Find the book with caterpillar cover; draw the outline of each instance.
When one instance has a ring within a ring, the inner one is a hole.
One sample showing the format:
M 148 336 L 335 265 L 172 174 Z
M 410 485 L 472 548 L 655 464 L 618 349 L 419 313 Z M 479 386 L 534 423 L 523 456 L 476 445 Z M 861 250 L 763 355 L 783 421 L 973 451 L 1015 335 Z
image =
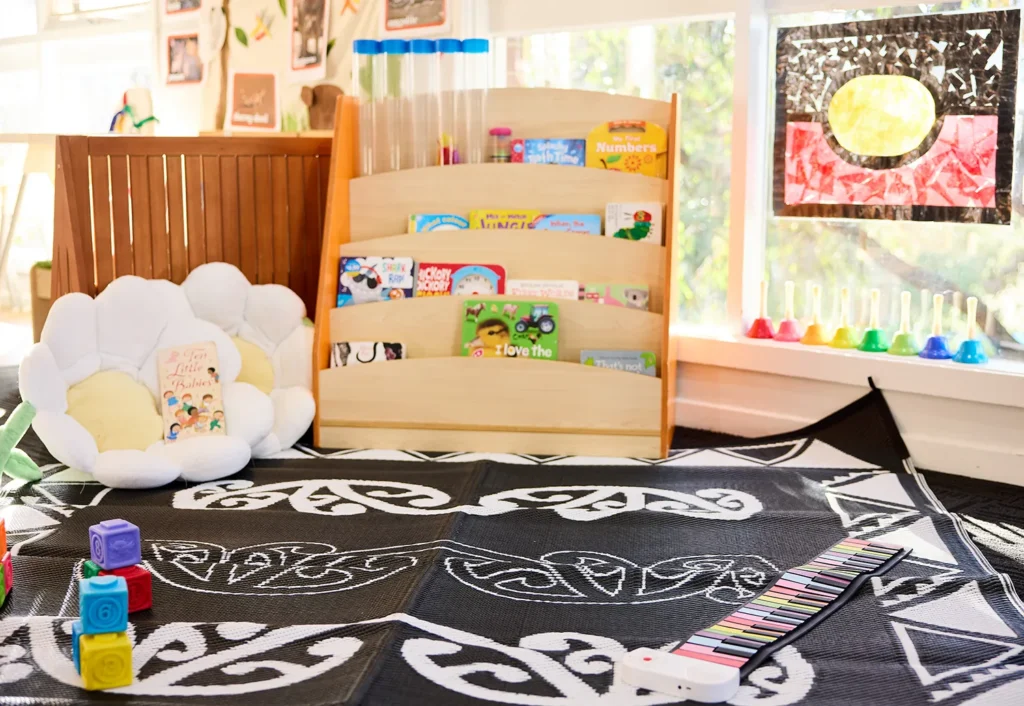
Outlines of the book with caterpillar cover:
M 224 413 L 216 345 L 212 342 L 201 342 L 158 350 L 157 356 L 160 397 L 159 401 L 163 422 L 164 438 L 168 443 L 189 437 L 226 434 L 226 422 Z
M 462 355 L 472 357 L 513 357 L 546 360 L 558 360 L 558 329 L 559 315 L 558 304 L 551 302 L 492 300 L 469 300 L 464 302 L 464 312 L 462 330 Z

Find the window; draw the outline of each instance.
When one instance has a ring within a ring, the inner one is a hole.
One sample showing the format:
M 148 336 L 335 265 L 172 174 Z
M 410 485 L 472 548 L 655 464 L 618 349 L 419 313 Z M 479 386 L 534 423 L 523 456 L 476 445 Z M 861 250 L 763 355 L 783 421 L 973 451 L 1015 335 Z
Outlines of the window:
M 110 10 L 118 10 L 131 7 L 144 6 L 150 4 L 150 0 L 50 0 L 50 15 L 61 17 Z
M 854 320 L 865 321 L 868 289 L 879 288 L 882 293 L 882 325 L 892 330 L 899 325 L 898 297 L 902 289 L 914 291 L 912 319 L 926 332 L 931 315 L 929 294 L 944 293 L 946 310 L 945 325 L 960 334 L 967 327 L 961 312 L 951 312 L 952 304 L 970 295 L 979 297 L 980 325 L 990 340 L 989 352 L 1013 358 L 1024 358 L 1024 224 L 1021 220 L 1020 179 L 1014 178 L 1011 226 L 893 221 L 768 217 L 765 247 L 766 272 L 773 284 L 788 279 L 797 281 L 798 314 L 808 307 L 805 283 L 812 281 L 822 284 L 824 319 L 838 320 L 839 288 L 848 287 L 853 294 Z M 961 2 L 872 10 L 809 13 L 777 16 L 768 42 L 774 48 L 776 28 L 884 18 L 915 14 L 1014 7 L 1017 3 L 1004 0 L 968 0 Z M 1022 117 L 1021 93 L 1017 93 L 1017 125 Z M 772 314 L 779 315 L 782 309 L 772 306 Z M 1015 159 L 1014 174 L 1022 167 Z M 774 60 L 767 69 L 774 74 Z M 774 287 L 779 296 L 782 287 Z
M 5 0 L 3 4 L 3 20 L 0 24 L 0 39 L 32 35 L 37 32 L 37 15 L 36 0 Z
M 682 253 L 680 272 L 681 320 L 692 323 L 711 324 L 725 323 L 728 274 L 730 151 L 732 120 L 732 82 L 735 38 L 733 21 L 726 20 L 650 24 L 621 28 L 538 34 L 506 39 L 496 47 L 501 71 L 497 77 L 498 86 L 545 86 L 603 91 L 666 100 L 675 92 L 680 93 L 683 130 L 680 134 L 681 189 L 676 230 Z

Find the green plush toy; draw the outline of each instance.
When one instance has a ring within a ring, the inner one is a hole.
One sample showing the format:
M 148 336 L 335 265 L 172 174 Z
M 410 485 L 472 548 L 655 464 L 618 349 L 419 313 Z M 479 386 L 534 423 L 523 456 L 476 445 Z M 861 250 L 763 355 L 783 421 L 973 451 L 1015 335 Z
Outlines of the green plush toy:
M 15 447 L 27 431 L 36 413 L 35 408 L 29 402 L 22 402 L 13 411 L 5 424 L 0 425 L 0 472 L 5 472 L 13 478 L 29 481 L 41 480 L 42 475 L 40 469 L 27 454 Z

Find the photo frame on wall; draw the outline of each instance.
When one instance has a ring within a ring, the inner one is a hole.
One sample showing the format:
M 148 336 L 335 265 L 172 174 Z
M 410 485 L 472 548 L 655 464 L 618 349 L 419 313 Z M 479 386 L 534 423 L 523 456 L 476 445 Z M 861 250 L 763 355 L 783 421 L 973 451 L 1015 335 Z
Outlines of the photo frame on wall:
M 289 0 L 289 15 L 288 20 L 291 33 L 289 79 L 293 81 L 318 81 L 326 78 L 326 57 L 328 41 L 328 12 L 329 2 L 325 0 Z
M 164 0 L 165 15 L 173 15 L 201 10 L 202 0 Z
M 229 75 L 228 98 L 228 117 L 225 128 L 226 132 L 246 131 L 279 132 L 281 126 L 277 74 L 255 72 L 231 71 Z
M 451 20 L 449 0 L 385 0 L 384 5 L 382 28 L 384 36 L 423 36 L 444 34 L 450 30 Z
M 773 177 L 773 208 L 775 216 L 968 222 L 1010 224 L 1014 127 L 1020 11 L 921 16 L 780 29 L 777 36 Z
M 203 63 L 200 55 L 199 34 L 195 32 L 171 35 L 167 36 L 167 70 L 166 81 L 169 85 L 192 84 L 201 82 L 203 78 Z

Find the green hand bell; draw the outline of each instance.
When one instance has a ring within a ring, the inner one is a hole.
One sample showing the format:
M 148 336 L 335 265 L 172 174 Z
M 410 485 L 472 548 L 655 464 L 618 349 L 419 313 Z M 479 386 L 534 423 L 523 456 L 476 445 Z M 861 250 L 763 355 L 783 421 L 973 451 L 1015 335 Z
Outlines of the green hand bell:
M 36 413 L 35 409 L 29 402 L 22 402 L 13 411 L 5 424 L 0 425 L 0 473 L 6 473 L 13 478 L 28 481 L 35 481 L 41 479 L 42 475 L 36 463 L 24 452 L 15 448 L 27 431 Z

